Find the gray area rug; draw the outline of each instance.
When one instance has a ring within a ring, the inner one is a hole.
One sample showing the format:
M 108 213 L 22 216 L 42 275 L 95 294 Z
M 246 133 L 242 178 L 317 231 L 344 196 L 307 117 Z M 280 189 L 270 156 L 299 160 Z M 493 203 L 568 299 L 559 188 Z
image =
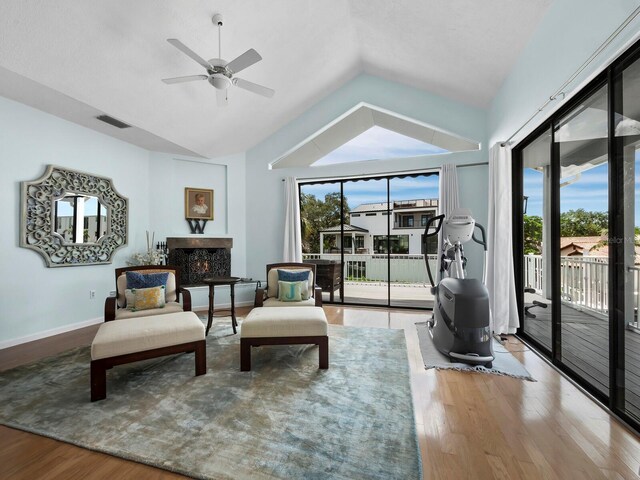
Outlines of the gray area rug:
M 0 423 L 88 448 L 198 478 L 233 479 L 421 479 L 421 463 L 415 428 L 406 345 L 403 330 L 330 326 L 330 369 L 318 370 L 318 348 L 313 346 L 254 347 L 251 372 L 239 372 L 239 335 L 232 335 L 230 320 L 215 323 L 207 339 L 207 375 L 194 377 L 194 354 L 184 354 L 117 367 L 107 372 L 107 399 L 92 404 L 89 400 L 89 349 L 80 348 L 24 366 L 0 373 Z
M 491 369 L 478 365 L 475 366 L 463 363 L 451 362 L 449 357 L 445 356 L 436 349 L 428 330 L 427 322 L 418 322 L 416 326 L 418 334 L 420 349 L 426 369 L 436 368 L 437 369 L 450 369 L 460 371 L 465 371 L 478 372 L 499 375 L 504 375 L 516 378 L 532 381 L 536 381 L 519 361 L 502 345 L 493 338 L 493 347 L 495 359 Z

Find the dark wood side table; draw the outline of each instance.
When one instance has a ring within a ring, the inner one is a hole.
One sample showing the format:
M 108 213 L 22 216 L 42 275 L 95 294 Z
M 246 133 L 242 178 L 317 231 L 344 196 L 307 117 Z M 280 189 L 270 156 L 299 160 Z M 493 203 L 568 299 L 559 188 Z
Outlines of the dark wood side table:
M 235 284 L 241 281 L 241 278 L 237 277 L 208 277 L 201 280 L 209 287 L 209 299 L 208 320 L 206 330 L 206 336 L 209 333 L 214 315 L 214 290 L 216 286 L 229 285 L 230 289 L 230 296 L 231 306 L 230 310 L 232 319 L 233 334 L 237 334 L 237 324 L 235 312 L 235 304 L 234 300 L 235 294 L 234 290 Z M 223 311 L 227 312 L 230 311 L 226 309 Z

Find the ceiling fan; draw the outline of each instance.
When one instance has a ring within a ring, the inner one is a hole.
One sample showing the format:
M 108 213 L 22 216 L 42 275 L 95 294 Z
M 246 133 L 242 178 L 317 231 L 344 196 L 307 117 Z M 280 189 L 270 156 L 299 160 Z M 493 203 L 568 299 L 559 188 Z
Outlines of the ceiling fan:
M 227 62 L 221 58 L 221 28 L 223 24 L 222 14 L 217 14 L 212 17 L 212 22 L 218 26 L 219 56 L 209 60 L 205 60 L 177 39 L 166 39 L 169 43 L 201 65 L 207 71 L 207 75 L 194 75 L 162 79 L 164 83 L 171 84 L 202 80 L 206 80 L 216 89 L 218 106 L 226 106 L 228 99 L 228 90 L 232 85 L 263 96 L 271 98 L 275 94 L 274 90 L 234 76 L 235 74 L 263 59 L 256 50 L 250 49 L 232 61 Z

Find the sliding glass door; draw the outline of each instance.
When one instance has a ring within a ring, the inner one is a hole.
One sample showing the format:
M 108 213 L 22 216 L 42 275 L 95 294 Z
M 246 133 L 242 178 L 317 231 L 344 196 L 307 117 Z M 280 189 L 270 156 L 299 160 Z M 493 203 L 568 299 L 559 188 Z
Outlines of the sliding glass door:
M 525 306 L 524 311 L 527 320 L 524 325 L 525 331 L 550 352 L 552 347 L 551 301 L 552 297 L 551 270 L 551 183 L 551 130 L 546 130 L 522 150 L 523 170 L 523 221 L 524 251 L 523 264 L 524 274 L 523 293 Z
M 622 261 L 624 266 L 623 279 L 624 296 L 623 303 L 624 318 L 622 322 L 623 329 L 620 334 L 624 349 L 620 348 L 618 354 L 622 359 L 625 373 L 623 391 L 624 402 L 619 406 L 636 418 L 640 420 L 640 330 L 638 320 L 638 313 L 640 285 L 640 187 L 639 183 L 640 175 L 640 59 L 622 66 L 615 78 L 614 86 L 618 100 L 615 105 L 615 142 L 622 169 L 620 195 L 623 213 L 622 237 L 624 248 Z
M 384 306 L 388 305 L 389 283 L 389 259 L 387 253 L 396 248 L 389 236 L 388 220 L 389 214 L 387 195 L 387 178 L 343 181 L 344 200 L 349 213 L 348 229 L 345 233 L 345 238 L 350 238 L 351 248 L 345 250 L 345 302 Z
M 574 108 L 556 122 L 554 129 L 554 146 L 559 164 L 560 251 L 553 254 L 559 255 L 560 275 L 559 348 L 558 357 L 560 361 L 605 396 L 609 395 L 609 351 L 608 250 L 609 214 L 608 199 L 609 167 L 608 144 L 608 88 L 604 85 L 588 96 Z
M 304 261 L 317 263 L 319 285 L 323 288 L 323 300 L 328 303 L 340 303 L 417 308 L 432 308 L 433 302 L 425 266 L 425 254 L 434 270 L 436 261 L 436 240 L 428 241 L 424 235 L 427 220 L 438 214 L 438 174 L 433 172 L 423 174 L 399 175 L 368 178 L 355 178 L 300 184 L 301 227 Z M 337 272 L 338 281 L 332 284 L 326 277 L 327 269 Z
M 520 335 L 545 354 L 560 368 L 629 423 L 640 431 L 640 330 L 638 322 L 638 307 L 640 303 L 640 43 L 614 62 L 544 124 L 514 149 L 514 243 L 521 321 Z

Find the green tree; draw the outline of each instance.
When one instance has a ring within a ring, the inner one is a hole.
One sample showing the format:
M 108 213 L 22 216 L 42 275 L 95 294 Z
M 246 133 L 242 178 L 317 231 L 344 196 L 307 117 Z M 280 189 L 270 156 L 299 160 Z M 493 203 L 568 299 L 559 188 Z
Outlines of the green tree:
M 560 233 L 562 237 L 593 236 L 598 236 L 603 234 L 608 228 L 608 212 L 587 211 L 581 208 L 580 209 L 567 211 L 560 214 Z
M 523 219 L 524 227 L 523 237 L 524 241 L 524 254 L 531 254 L 538 255 L 542 254 L 542 236 L 543 222 L 541 217 L 537 216 L 524 215 Z
M 300 201 L 301 207 L 301 224 L 302 248 L 304 253 L 318 253 L 320 250 L 320 231 L 333 226 L 340 225 L 341 200 L 339 191 L 325 195 L 324 201 L 318 199 L 315 195 L 302 193 Z M 345 224 L 349 224 L 349 209 L 346 196 L 344 202 Z M 331 242 L 336 241 L 330 237 L 325 237 L 325 250 L 331 247 Z

